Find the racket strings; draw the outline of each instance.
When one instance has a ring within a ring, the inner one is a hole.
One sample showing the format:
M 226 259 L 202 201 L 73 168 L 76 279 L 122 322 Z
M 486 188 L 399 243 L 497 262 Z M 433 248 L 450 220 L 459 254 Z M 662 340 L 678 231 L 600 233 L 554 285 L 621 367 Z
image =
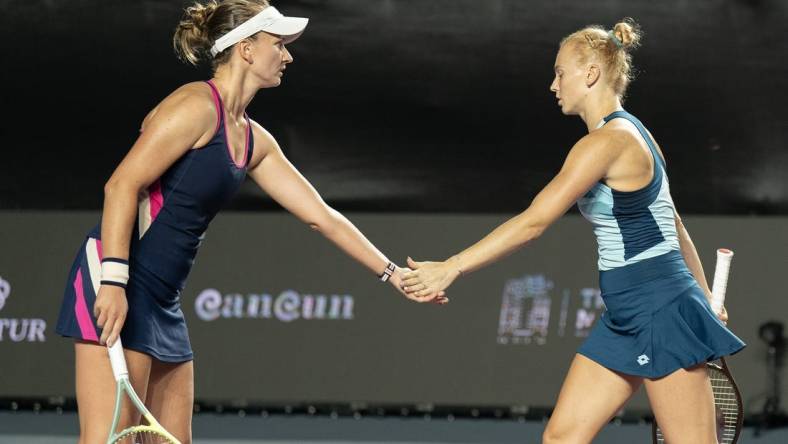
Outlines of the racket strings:
M 721 369 L 711 365 L 707 367 L 714 397 L 717 423 L 717 433 L 720 444 L 729 444 L 733 443 L 736 436 L 740 413 L 740 402 L 738 394 L 735 387 L 725 372 Z M 658 444 L 665 444 L 666 442 L 660 428 L 656 427 L 655 437 Z
M 116 439 L 112 441 L 112 444 L 174 444 L 175 442 L 170 440 L 162 434 L 162 431 L 154 425 L 149 423 L 143 414 L 138 425 L 123 429 L 119 429 L 114 432 L 118 434 Z
M 715 405 L 718 411 L 722 416 L 722 420 L 724 424 L 723 434 L 727 437 L 733 438 L 736 432 L 736 429 L 739 422 L 739 412 L 740 408 L 738 396 L 735 388 L 726 374 L 718 368 L 709 368 L 709 374 L 711 381 L 715 401 Z
M 140 431 L 132 432 L 129 434 L 125 434 L 111 443 L 115 444 L 172 444 L 173 442 L 158 433 L 149 430 L 147 431 Z

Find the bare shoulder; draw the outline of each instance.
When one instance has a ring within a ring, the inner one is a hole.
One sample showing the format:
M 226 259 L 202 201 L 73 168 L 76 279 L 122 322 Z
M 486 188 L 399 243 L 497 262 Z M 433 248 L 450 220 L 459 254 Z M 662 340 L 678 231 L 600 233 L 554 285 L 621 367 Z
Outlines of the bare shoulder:
M 646 130 L 649 136 L 653 142 L 655 146 L 657 151 L 662 159 L 663 162 L 665 162 L 665 157 L 663 152 L 659 144 L 651 133 L 647 128 Z
M 276 140 L 272 134 L 255 120 L 250 119 L 254 141 L 254 150 L 252 158 L 250 162 L 250 168 L 254 168 L 256 166 L 271 152 L 282 152 Z
M 647 152 L 648 147 L 642 135 L 635 125 L 630 122 L 623 119 L 615 119 L 606 125 L 602 129 L 616 134 L 617 142 L 625 147 L 639 147 L 639 149 L 630 151 L 635 156 L 639 158 L 650 158 L 650 154 Z M 656 140 L 648 129 L 646 130 L 647 135 L 653 143 L 656 150 L 664 162 L 665 158 L 659 145 Z
M 609 161 L 614 159 L 620 155 L 625 144 L 627 135 L 621 130 L 602 128 L 591 132 L 580 139 L 571 149 L 567 157 L 567 161 L 576 158 L 584 161 L 603 160 Z
M 259 123 L 251 118 L 250 122 L 252 126 L 253 134 L 255 137 L 255 143 L 259 137 L 261 143 L 265 143 L 270 142 L 275 140 L 272 134 Z
M 254 120 L 250 119 L 250 124 L 251 122 L 255 146 L 260 147 L 262 151 L 266 151 L 267 152 L 274 148 L 278 149 L 278 144 L 276 140 L 272 134 L 260 124 Z
M 606 139 L 609 145 L 614 146 L 620 146 L 635 143 L 637 142 L 637 129 L 630 123 L 622 119 L 616 119 L 594 132 L 600 137 Z
M 215 122 L 218 116 L 212 93 L 210 87 L 204 82 L 192 82 L 181 86 L 172 92 L 151 110 L 142 122 L 141 131 L 156 117 L 163 117 L 174 113 L 204 125 L 210 122 Z

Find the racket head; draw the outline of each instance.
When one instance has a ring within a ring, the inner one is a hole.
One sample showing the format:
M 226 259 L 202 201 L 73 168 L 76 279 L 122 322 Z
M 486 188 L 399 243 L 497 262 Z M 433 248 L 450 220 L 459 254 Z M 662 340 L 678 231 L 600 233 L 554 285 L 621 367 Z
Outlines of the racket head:
M 743 403 L 738 387 L 729 370 L 723 357 L 719 363 L 711 362 L 706 364 L 707 370 L 712 387 L 714 397 L 717 428 L 717 439 L 720 444 L 737 444 L 743 424 Z M 665 444 L 666 442 L 656 421 L 652 422 L 652 435 L 654 444 Z
M 117 390 L 115 410 L 107 444 L 181 444 L 181 442 L 159 424 L 135 392 L 127 376 L 122 376 L 117 382 Z M 127 395 L 134 407 L 141 415 L 141 420 L 147 423 L 132 426 L 116 432 L 121 413 L 122 397 L 124 392 Z
M 718 367 L 713 371 L 721 373 L 718 381 L 721 385 L 720 390 L 727 392 L 730 399 L 728 404 L 730 408 L 725 420 L 730 420 L 735 433 L 734 433 L 730 442 L 734 444 L 738 441 L 743 425 L 744 414 L 743 411 L 743 400 L 738 386 L 729 369 L 725 358 L 720 358 L 720 365 L 712 364 Z M 712 381 L 712 389 L 715 390 L 714 383 Z M 717 404 L 715 394 L 715 405 Z M 710 372 L 710 379 L 713 377 Z
M 181 444 L 160 426 L 157 424 L 155 425 L 142 425 L 130 427 L 111 437 L 108 443 L 111 444 Z

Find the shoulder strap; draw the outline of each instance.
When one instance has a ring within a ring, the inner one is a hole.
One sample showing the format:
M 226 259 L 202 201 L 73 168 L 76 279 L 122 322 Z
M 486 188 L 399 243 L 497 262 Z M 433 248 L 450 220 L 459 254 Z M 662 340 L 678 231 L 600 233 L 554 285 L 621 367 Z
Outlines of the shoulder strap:
M 634 124 L 649 148 L 655 161 L 661 165 L 663 169 L 667 169 L 664 161 L 660 155 L 653 141 L 648 132 L 641 122 L 634 116 L 626 111 L 615 111 L 607 116 L 603 119 L 605 123 L 617 118 L 622 118 L 627 120 Z
M 206 82 L 211 89 L 214 101 L 215 106 L 217 111 L 217 121 L 215 131 L 214 133 L 218 132 L 224 118 L 223 106 L 222 102 L 221 97 L 217 89 L 211 80 L 207 80 Z
M 251 124 L 251 120 L 246 112 L 244 112 L 244 116 L 247 123 L 248 130 L 247 135 L 246 144 L 247 142 L 246 151 L 246 158 L 243 166 L 248 166 L 251 159 L 253 153 L 254 141 L 254 137 L 253 130 Z

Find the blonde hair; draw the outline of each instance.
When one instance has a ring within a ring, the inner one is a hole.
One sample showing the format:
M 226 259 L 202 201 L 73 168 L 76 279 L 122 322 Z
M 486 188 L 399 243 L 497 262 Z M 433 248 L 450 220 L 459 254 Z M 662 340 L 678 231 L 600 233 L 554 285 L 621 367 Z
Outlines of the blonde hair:
M 173 46 L 178 57 L 185 62 L 195 65 L 203 61 L 210 60 L 214 70 L 220 65 L 229 60 L 232 46 L 212 57 L 209 50 L 216 40 L 233 29 L 254 16 L 270 5 L 267 0 L 226 0 L 219 2 L 215 0 L 209 0 L 204 3 L 197 1 L 191 6 L 185 9 L 184 14 L 175 31 L 173 38 Z
M 598 25 L 588 26 L 569 35 L 561 41 L 561 48 L 570 43 L 577 54 L 579 64 L 585 64 L 592 60 L 601 64 L 608 80 L 615 93 L 623 100 L 629 83 L 634 79 L 631 51 L 639 46 L 642 35 L 640 27 L 630 18 L 625 18 L 609 31 Z

